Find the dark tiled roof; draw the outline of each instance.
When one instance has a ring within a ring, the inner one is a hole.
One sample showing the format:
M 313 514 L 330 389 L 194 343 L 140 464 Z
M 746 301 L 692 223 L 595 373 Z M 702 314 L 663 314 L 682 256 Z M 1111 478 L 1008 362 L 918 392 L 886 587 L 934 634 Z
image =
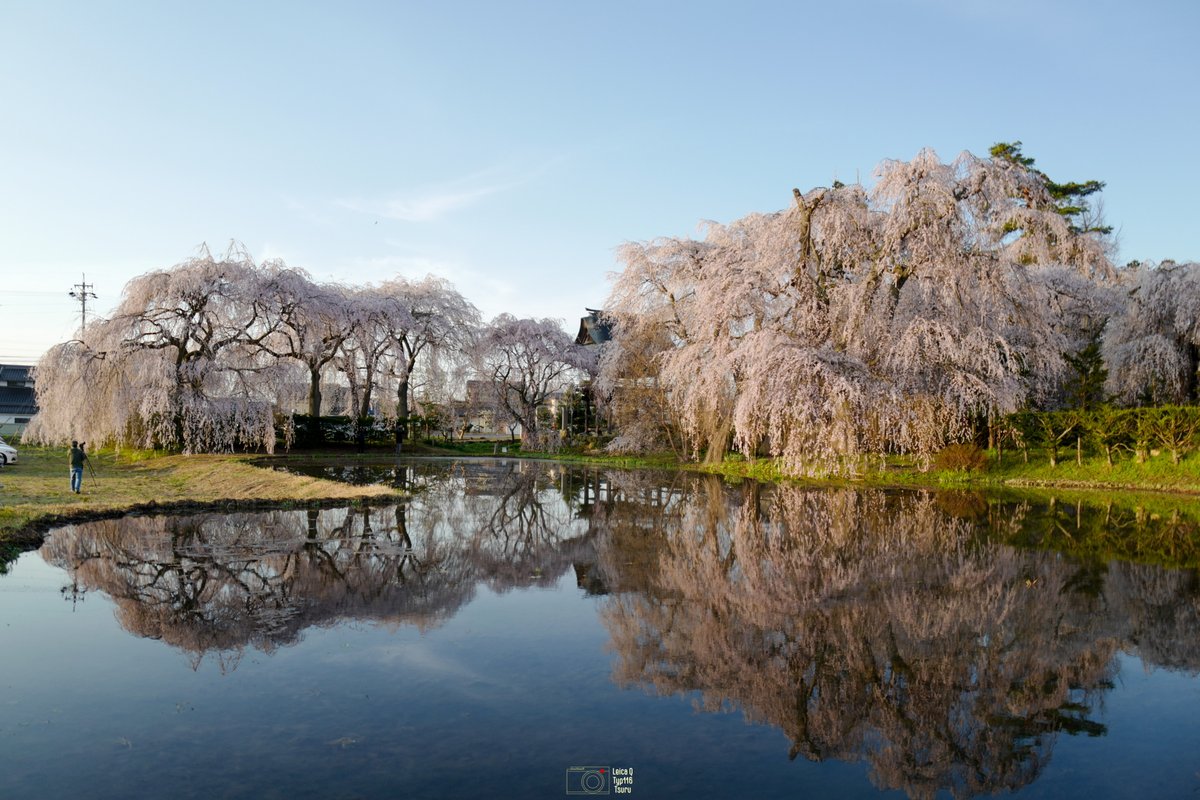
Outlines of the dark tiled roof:
M 36 402 L 34 389 L 29 387 L 14 387 L 0 386 L 0 415 L 8 415 L 31 416 L 37 412 Z
M 589 316 L 581 318 L 580 329 L 575 341 L 580 345 L 601 344 L 611 339 L 611 323 L 603 318 L 603 311 L 588 308 Z
M 0 364 L 0 382 L 11 381 L 30 381 L 33 367 L 22 365 L 12 365 Z

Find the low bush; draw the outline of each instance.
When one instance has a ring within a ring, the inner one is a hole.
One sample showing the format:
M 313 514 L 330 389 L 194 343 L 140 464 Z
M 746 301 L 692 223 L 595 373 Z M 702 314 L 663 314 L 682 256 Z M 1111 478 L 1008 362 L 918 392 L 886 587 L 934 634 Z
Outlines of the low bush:
M 981 472 L 987 469 L 988 462 L 986 453 L 977 445 L 973 443 L 957 443 L 948 446 L 939 451 L 934 458 L 933 463 L 934 468 L 939 470 L 969 472 Z

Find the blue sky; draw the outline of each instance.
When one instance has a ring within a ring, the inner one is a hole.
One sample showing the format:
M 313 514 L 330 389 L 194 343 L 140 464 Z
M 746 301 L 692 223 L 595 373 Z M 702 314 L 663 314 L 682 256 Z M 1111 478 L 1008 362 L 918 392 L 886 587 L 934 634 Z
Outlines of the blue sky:
M 66 293 L 85 271 L 105 312 L 131 277 L 184 260 L 204 241 L 216 250 L 237 238 L 258 258 L 280 257 L 324 280 L 379 282 L 395 275 L 443 274 L 486 313 L 562 318 L 571 329 L 586 306 L 604 302 L 618 244 L 664 235 L 693 235 L 702 219 L 723 221 L 788 205 L 792 189 L 869 179 L 877 163 L 932 147 L 945 159 L 1015 138 L 1055 180 L 1104 179 L 1107 218 L 1120 232 L 1120 259 L 1199 259 L 1196 142 L 1200 109 L 1200 2 L 885 0 L 854 2 L 502 2 L 340 3 L 0 2 L 0 362 L 28 361 L 74 332 L 79 310 Z

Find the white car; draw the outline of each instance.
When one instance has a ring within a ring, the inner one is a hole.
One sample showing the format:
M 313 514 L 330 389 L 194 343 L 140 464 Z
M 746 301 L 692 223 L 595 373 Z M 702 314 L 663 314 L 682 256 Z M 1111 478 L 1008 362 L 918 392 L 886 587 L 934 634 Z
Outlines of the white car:
M 18 451 L 10 445 L 0 436 L 0 467 L 16 463 L 18 459 Z

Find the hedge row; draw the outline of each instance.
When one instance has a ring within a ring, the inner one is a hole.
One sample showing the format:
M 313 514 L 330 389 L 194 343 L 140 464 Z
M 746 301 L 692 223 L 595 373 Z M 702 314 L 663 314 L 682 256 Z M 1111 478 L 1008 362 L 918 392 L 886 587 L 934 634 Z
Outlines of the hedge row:
M 292 443 L 297 446 L 313 446 L 321 444 L 350 444 L 359 442 L 360 433 L 364 444 L 389 444 L 395 441 L 394 423 L 389 420 L 369 416 L 359 419 L 357 426 L 354 417 L 344 416 L 328 416 L 314 417 L 302 414 L 295 414 L 290 418 L 293 429 Z M 284 432 L 281 426 L 278 432 L 280 440 L 285 440 Z
M 1140 464 L 1147 459 L 1152 449 L 1170 451 L 1173 463 L 1178 464 L 1183 456 L 1200 446 L 1200 406 L 1164 406 L 1126 409 L 1103 406 L 1092 410 L 1071 410 L 1047 412 L 1023 412 L 1007 416 L 1001 422 L 998 443 L 1008 442 L 1023 452 L 1027 461 L 1029 448 L 1042 447 L 1048 452 L 1051 466 L 1056 466 L 1061 450 L 1074 447 L 1079 458 L 1084 446 L 1104 455 L 1109 466 L 1113 465 L 1114 457 L 1122 452 L 1132 453 Z

